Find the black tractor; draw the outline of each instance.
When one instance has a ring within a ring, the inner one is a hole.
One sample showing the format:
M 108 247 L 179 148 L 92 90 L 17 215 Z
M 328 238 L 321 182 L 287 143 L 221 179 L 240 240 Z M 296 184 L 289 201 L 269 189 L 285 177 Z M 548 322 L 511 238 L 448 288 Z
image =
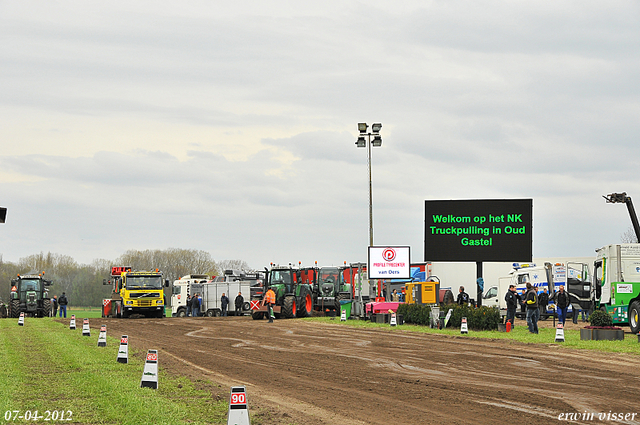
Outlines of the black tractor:
M 46 317 L 51 315 L 51 302 L 48 296 L 48 286 L 52 285 L 52 281 L 44 279 L 44 273 L 39 274 L 19 275 L 11 281 L 11 286 L 10 299 L 8 311 L 8 316 L 14 318 L 20 317 L 20 313 L 25 313 L 25 316 L 38 317 Z

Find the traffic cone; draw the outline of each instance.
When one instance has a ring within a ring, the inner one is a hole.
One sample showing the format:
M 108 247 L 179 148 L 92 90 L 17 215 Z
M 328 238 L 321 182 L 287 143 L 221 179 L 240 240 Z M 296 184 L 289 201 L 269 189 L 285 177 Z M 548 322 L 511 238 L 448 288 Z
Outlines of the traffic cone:
M 563 326 L 560 322 L 557 326 L 556 331 L 555 342 L 565 342 L 564 331 Z
M 100 329 L 100 331 L 98 341 L 98 347 L 105 347 L 107 346 L 106 333 L 106 325 L 102 325 Z
M 144 369 L 140 385 L 141 388 L 148 387 L 146 388 L 158 389 L 158 354 L 157 350 L 148 350 Z
M 231 387 L 227 425 L 250 425 L 250 421 L 246 395 L 246 391 L 244 386 L 238 386 L 234 387 Z
M 120 345 L 117 356 L 117 362 L 127 364 L 128 362 L 128 336 L 126 335 L 122 335 L 120 343 Z
M 19 317 L 18 324 L 20 326 L 24 326 L 24 319 L 25 317 L 24 312 L 21 312 Z
M 83 319 L 83 323 L 82 336 L 90 336 L 90 331 L 89 322 L 88 318 L 84 318 L 86 319 Z
M 75 330 L 76 328 L 76 320 L 75 315 L 71 315 L 70 324 L 70 330 Z
M 461 323 L 461 334 L 468 334 L 467 319 L 466 317 L 463 317 Z

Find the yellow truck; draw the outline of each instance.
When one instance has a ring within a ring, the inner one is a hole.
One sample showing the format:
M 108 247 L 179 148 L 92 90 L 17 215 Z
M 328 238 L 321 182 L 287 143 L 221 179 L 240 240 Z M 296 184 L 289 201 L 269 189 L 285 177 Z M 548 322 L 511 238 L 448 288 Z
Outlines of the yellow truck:
M 102 317 L 119 317 L 126 318 L 135 314 L 160 318 L 165 317 L 165 301 L 164 287 L 169 287 L 169 281 L 163 278 L 163 273 L 157 269 L 153 271 L 132 271 L 132 267 L 112 267 L 110 280 L 103 279 L 103 285 L 111 284 L 113 288 L 111 298 L 103 300 L 103 306 Z

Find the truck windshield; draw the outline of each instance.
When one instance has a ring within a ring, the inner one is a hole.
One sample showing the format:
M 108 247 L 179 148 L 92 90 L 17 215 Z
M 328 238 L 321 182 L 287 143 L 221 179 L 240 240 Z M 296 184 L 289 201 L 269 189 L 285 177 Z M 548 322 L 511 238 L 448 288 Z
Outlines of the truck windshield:
M 24 291 L 39 291 L 40 287 L 40 281 L 36 279 L 32 280 L 22 280 L 22 285 L 21 290 Z
M 126 288 L 130 290 L 135 289 L 162 289 L 162 276 L 127 276 L 126 284 Z

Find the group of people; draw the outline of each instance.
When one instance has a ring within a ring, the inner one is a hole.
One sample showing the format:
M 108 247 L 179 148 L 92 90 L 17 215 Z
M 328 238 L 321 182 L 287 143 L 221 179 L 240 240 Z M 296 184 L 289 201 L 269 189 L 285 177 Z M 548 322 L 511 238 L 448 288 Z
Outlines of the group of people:
M 559 323 L 564 325 L 567 317 L 567 312 L 570 302 L 568 294 L 566 293 L 563 285 L 560 285 L 558 290 L 550 298 L 546 288 L 544 288 L 542 293 L 538 294 L 536 289 L 530 282 L 526 282 L 526 290 L 522 290 L 522 294 L 518 294 L 515 285 L 510 285 L 505 297 L 507 308 L 507 313 L 506 320 L 510 322 L 513 327 L 515 323 L 515 315 L 518 305 L 525 312 L 529 331 L 531 333 L 538 334 L 538 321 L 540 317 L 541 311 L 546 312 L 548 303 L 554 300 Z M 574 322 L 577 317 L 574 311 Z
M 59 317 L 67 318 L 67 310 L 68 300 L 64 291 L 60 297 L 54 296 L 51 300 L 52 307 L 53 313 L 53 317 L 57 317 L 58 308 L 60 309 L 60 313 Z
M 198 317 L 200 313 L 202 302 L 201 294 L 196 293 L 192 296 L 187 293 L 187 299 L 186 303 L 187 311 L 187 316 Z M 244 298 L 241 292 L 239 292 L 234 301 L 235 307 L 235 316 L 242 316 L 243 314 L 242 310 L 244 302 Z M 221 299 L 221 316 L 228 316 L 228 306 L 230 301 L 226 294 L 222 292 Z

